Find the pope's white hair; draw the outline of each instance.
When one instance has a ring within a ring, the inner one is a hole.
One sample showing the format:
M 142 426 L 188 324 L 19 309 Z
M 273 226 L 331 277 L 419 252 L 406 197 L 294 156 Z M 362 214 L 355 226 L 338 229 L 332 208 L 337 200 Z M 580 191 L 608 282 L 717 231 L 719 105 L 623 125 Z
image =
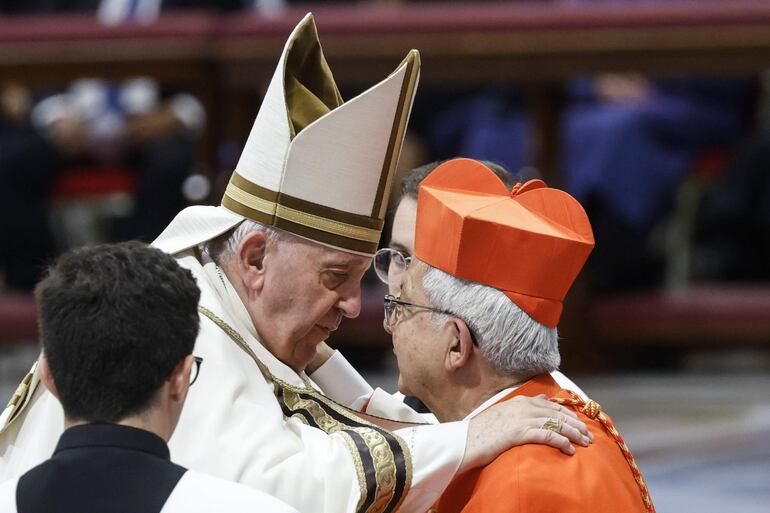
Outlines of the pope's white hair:
M 213 260 L 220 265 L 231 256 L 236 253 L 240 244 L 245 237 L 252 232 L 259 231 L 265 233 L 269 241 L 277 242 L 292 239 L 292 235 L 279 229 L 265 225 L 256 221 L 245 219 L 235 229 L 207 242 L 205 248 Z
M 498 373 L 505 375 L 515 373 L 533 375 L 557 370 L 560 363 L 557 329 L 548 327 L 534 320 L 499 290 L 458 278 L 425 264 L 427 269 L 422 281 L 424 292 L 432 307 L 448 312 L 465 322 L 474 335 L 482 354 L 493 366 Z M 447 315 L 433 313 L 433 319 L 439 326 L 450 320 Z

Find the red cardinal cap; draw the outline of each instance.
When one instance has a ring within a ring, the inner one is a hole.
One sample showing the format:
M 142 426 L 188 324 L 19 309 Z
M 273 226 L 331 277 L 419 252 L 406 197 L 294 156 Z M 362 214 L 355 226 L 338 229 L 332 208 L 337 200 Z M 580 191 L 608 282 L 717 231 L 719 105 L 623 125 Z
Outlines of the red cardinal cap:
M 415 241 L 415 256 L 430 265 L 459 278 L 499 289 L 532 318 L 548 327 L 556 327 L 561 316 L 563 299 L 586 261 L 595 244 L 591 226 L 585 211 L 576 199 L 561 190 L 550 188 L 541 180 L 531 180 L 522 185 L 517 183 L 511 192 L 494 173 L 480 162 L 469 159 L 454 159 L 439 166 L 422 181 L 419 189 Z

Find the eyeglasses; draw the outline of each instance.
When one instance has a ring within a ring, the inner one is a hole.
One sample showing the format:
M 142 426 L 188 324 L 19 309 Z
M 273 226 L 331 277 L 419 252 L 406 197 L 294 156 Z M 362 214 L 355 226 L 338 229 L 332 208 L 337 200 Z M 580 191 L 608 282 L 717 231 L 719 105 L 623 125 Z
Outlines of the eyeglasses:
M 409 307 L 414 308 L 419 308 L 447 315 L 454 315 L 450 312 L 441 310 L 428 306 L 416 304 L 401 300 L 392 295 L 389 294 L 384 296 L 384 307 L 385 319 L 388 326 L 393 326 L 396 321 L 396 317 L 401 308 Z
M 197 379 L 200 373 L 200 369 L 204 358 L 198 356 L 194 356 L 194 362 L 190 374 L 190 379 L 189 383 L 191 387 Z
M 384 296 L 384 312 L 386 325 L 389 329 L 393 327 L 397 321 L 397 317 L 401 309 L 409 307 L 414 308 L 419 308 L 430 311 L 455 317 L 457 317 L 457 315 L 449 311 L 437 309 L 429 306 L 416 304 L 401 300 L 392 295 L 388 294 Z M 473 345 L 479 346 L 474 334 L 468 325 L 468 327 Z
M 398 276 L 404 272 L 411 261 L 412 257 L 392 248 L 383 248 L 376 252 L 374 258 L 374 265 L 375 271 L 379 279 L 385 284 L 390 285 L 392 277 Z

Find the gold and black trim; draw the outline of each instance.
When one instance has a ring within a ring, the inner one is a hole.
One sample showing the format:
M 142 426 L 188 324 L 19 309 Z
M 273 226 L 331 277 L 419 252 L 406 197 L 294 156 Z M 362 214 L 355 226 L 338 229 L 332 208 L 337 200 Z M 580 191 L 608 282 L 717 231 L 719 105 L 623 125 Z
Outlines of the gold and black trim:
M 267 380 L 273 383 L 275 394 L 285 418 L 296 418 L 302 422 L 330 434 L 338 433 L 347 443 L 355 464 L 360 490 L 360 498 L 356 509 L 357 513 L 389 513 L 396 510 L 409 490 L 412 478 L 412 462 L 408 447 L 401 437 L 362 418 L 357 412 L 335 402 L 313 388 L 307 381 L 303 387 L 294 386 L 273 376 L 237 331 L 205 307 L 199 305 L 199 311 L 219 327 L 240 347 L 249 354 Z
M 366 492 L 358 506 L 357 511 L 370 513 L 394 511 L 405 494 L 407 487 L 407 477 L 411 475 L 409 453 L 402 439 L 396 435 L 364 420 L 348 409 L 332 401 L 309 386 L 302 388 L 296 387 L 273 378 L 278 385 L 277 398 L 285 417 L 298 417 L 302 420 L 311 419 L 308 424 L 330 434 L 343 431 L 354 442 L 357 454 L 356 462 L 362 465 Z
M 287 231 L 312 240 L 362 253 L 372 254 L 376 251 L 384 222 L 382 219 L 350 213 L 270 190 L 253 183 L 234 172 L 223 197 L 222 205 L 228 209 L 255 221 Z

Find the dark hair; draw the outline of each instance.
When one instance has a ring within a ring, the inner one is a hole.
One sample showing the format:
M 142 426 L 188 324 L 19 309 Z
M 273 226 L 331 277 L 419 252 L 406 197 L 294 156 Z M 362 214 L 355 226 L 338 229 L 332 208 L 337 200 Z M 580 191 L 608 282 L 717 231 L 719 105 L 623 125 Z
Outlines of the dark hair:
M 400 187 L 401 198 L 408 197 L 417 200 L 419 184 L 424 179 L 435 169 L 440 165 L 446 162 L 446 161 L 435 161 L 430 163 L 413 169 L 405 174 L 401 182 Z M 497 175 L 510 190 L 517 180 L 513 175 L 500 165 L 489 161 L 480 161 Z
M 143 243 L 126 242 L 77 249 L 62 255 L 35 289 L 39 314 L 42 344 L 65 414 L 68 418 L 93 422 L 114 422 L 145 411 L 151 404 L 154 395 L 182 359 L 191 354 L 199 330 L 198 304 L 200 292 L 190 271 L 180 267 L 172 257 Z

